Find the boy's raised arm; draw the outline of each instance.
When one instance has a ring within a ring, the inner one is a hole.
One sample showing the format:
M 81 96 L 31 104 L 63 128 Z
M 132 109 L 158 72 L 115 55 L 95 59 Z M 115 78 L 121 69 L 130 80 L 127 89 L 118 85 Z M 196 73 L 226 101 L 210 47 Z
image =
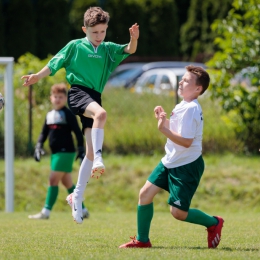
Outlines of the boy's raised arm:
M 139 26 L 136 22 L 135 24 L 130 27 L 132 28 L 129 28 L 130 36 L 130 40 L 129 44 L 125 47 L 124 52 L 127 53 L 131 53 L 129 54 L 135 53 L 136 49 L 137 49 L 137 45 L 139 36 Z
M 21 79 L 25 79 L 25 83 L 24 81 L 23 86 L 28 86 L 38 82 L 41 78 L 45 77 L 51 74 L 51 71 L 50 70 L 46 65 L 42 70 L 35 74 L 25 75 L 21 77 Z

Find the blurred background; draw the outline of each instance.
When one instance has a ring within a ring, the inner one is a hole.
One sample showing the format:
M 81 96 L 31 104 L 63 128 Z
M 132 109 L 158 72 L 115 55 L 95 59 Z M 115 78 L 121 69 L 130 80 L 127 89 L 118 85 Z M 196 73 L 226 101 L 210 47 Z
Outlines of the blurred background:
M 148 154 L 163 153 L 165 138 L 159 135 L 153 117 L 153 108 L 157 105 L 164 106 L 168 114 L 180 99 L 176 94 L 178 83 L 185 71 L 185 65 L 196 64 L 207 69 L 211 77 L 211 85 L 206 94 L 201 97 L 201 103 L 204 109 L 205 127 L 203 144 L 205 153 L 222 153 L 226 151 L 236 153 L 257 154 L 260 146 L 259 79 L 259 35 L 260 21 L 259 0 L 184 0 L 180 1 L 172 0 L 54 0 L 0 0 L 0 56 L 10 56 L 15 58 L 14 73 L 15 115 L 15 156 L 31 156 L 46 114 L 50 110 L 49 93 L 52 84 L 65 81 L 65 73 L 63 69 L 53 77 L 47 77 L 30 88 L 22 87 L 21 76 L 30 73 L 35 73 L 47 64 L 48 60 L 72 39 L 85 37 L 82 30 L 84 12 L 91 6 L 100 6 L 111 14 L 106 40 L 122 44 L 129 42 L 129 27 L 136 22 L 140 25 L 140 36 L 137 52 L 126 59 L 109 78 L 103 97 L 103 105 L 108 112 L 104 150 L 109 153 L 129 154 L 134 153 Z M 0 158 L 4 157 L 4 113 L 0 113 Z M 4 67 L 0 67 L 0 92 L 4 94 Z M 48 144 L 44 147 L 48 151 Z

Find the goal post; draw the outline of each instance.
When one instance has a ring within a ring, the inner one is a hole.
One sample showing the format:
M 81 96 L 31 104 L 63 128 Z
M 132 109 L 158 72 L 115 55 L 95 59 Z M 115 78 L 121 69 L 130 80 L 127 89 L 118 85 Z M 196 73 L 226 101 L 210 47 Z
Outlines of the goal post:
M 0 57 L 0 65 L 5 65 L 4 82 L 4 96 L 5 100 L 4 115 L 4 144 L 5 150 L 4 154 L 5 164 L 5 212 L 14 212 L 14 116 L 13 109 L 14 111 L 13 100 L 13 69 L 14 57 Z

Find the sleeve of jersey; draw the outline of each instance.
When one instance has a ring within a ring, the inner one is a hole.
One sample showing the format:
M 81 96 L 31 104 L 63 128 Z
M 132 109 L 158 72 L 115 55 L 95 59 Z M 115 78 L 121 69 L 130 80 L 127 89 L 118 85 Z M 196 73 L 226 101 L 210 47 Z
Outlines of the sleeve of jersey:
M 194 108 L 187 108 L 179 124 L 179 132 L 183 138 L 194 138 L 196 133 L 197 128 L 196 113 L 196 109 Z
M 46 140 L 48 136 L 49 132 L 49 129 L 46 123 L 46 118 L 43 126 L 42 129 L 42 130 L 40 134 L 38 139 L 38 143 L 42 143 L 43 144 Z
M 111 51 L 110 50 L 110 55 L 111 55 L 114 62 L 112 70 L 114 70 L 120 63 L 121 62 L 125 59 L 130 55 L 129 53 L 125 53 L 124 50 L 127 45 L 127 44 L 122 45 L 110 42 L 108 42 L 109 46 Z
M 73 53 L 74 41 L 71 41 L 62 49 L 48 62 L 47 66 L 50 70 L 51 72 L 50 76 L 51 76 L 55 75 L 58 70 L 62 68 L 65 68 L 67 63 L 68 63 Z
M 78 147 L 80 146 L 84 146 L 84 141 L 83 136 L 78 124 L 76 116 L 69 110 L 67 110 L 67 119 L 73 132 L 75 133 L 77 140 Z

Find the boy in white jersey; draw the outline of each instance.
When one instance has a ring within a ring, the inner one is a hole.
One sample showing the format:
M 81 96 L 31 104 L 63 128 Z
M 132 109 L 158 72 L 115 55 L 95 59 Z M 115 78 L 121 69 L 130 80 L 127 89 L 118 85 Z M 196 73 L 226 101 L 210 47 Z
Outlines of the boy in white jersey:
M 183 97 L 183 101 L 174 108 L 171 114 L 170 119 L 166 119 L 166 114 L 164 110 L 161 106 L 156 106 L 154 110 L 155 116 L 158 121 L 158 129 L 168 139 L 165 148 L 166 154 L 148 178 L 145 184 L 140 191 L 137 212 L 137 237 L 131 237 L 131 241 L 118 247 L 121 248 L 146 248 L 152 246 L 148 236 L 153 215 L 153 198 L 162 188 L 170 193 L 168 203 L 170 206 L 170 211 L 175 219 L 204 226 L 206 226 L 208 233 L 208 248 L 216 248 L 219 244 L 224 220 L 218 216 L 211 216 L 197 209 L 190 209 L 191 200 L 198 186 L 204 170 L 204 162 L 202 156 L 202 147 L 203 119 L 202 110 L 197 100 L 198 96 L 204 93 L 208 87 L 210 80 L 208 73 L 203 68 L 190 65 L 186 67 L 187 70 L 179 84 L 178 93 Z
M 73 218 L 78 223 L 82 223 L 83 219 L 81 205 L 83 198 L 83 194 L 90 176 L 97 178 L 104 173 L 105 169 L 102 158 L 102 148 L 104 136 L 104 127 L 106 120 L 106 111 L 102 108 L 101 99 L 101 94 L 108 79 L 113 70 L 118 66 L 121 61 L 136 51 L 139 34 L 139 27 L 136 23 L 129 28 L 130 36 L 130 43 L 121 45 L 110 42 L 104 42 L 109 20 L 109 14 L 98 7 L 91 7 L 84 13 L 84 26 L 81 28 L 87 37 L 69 42 L 63 49 L 58 52 L 40 72 L 22 77 L 25 81 L 23 85 L 28 86 L 35 83 L 42 78 L 49 75 L 53 75 L 61 68 L 65 68 L 66 72 L 66 79 L 71 85 L 68 95 L 68 104 L 73 113 L 80 116 L 82 124 L 82 131 L 86 138 L 86 156 L 81 164 L 79 171 L 78 181 L 74 193 L 67 197 L 67 201 L 71 205 Z

